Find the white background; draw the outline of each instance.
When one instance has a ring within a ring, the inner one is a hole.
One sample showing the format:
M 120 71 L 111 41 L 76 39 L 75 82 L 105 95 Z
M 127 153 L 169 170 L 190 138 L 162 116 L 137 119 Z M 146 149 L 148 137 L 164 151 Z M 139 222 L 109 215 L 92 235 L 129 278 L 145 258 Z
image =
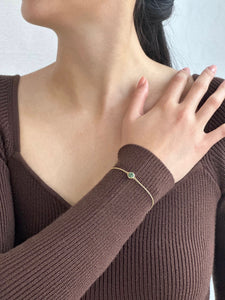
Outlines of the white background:
M 212 1 L 208 0 L 201 1 L 187 0 L 175 1 L 175 5 L 173 13 L 170 19 L 164 22 L 165 30 L 172 58 L 173 66 L 177 70 L 185 67 L 189 67 L 192 74 L 195 73 L 199 74 L 206 66 L 213 64 L 217 65 L 217 76 L 225 78 L 225 37 L 223 24 L 225 25 L 225 8 L 223 0 L 216 0 Z M 11 75 L 18 74 L 23 75 L 43 67 L 55 61 L 57 48 L 57 39 L 56 35 L 52 30 L 31 24 L 25 21 L 22 16 L 20 11 L 21 5 L 21 0 L 1 0 L 0 7 L 0 74 L 7 74 Z M 210 300 L 214 299 L 213 285 L 211 280 L 211 286 Z

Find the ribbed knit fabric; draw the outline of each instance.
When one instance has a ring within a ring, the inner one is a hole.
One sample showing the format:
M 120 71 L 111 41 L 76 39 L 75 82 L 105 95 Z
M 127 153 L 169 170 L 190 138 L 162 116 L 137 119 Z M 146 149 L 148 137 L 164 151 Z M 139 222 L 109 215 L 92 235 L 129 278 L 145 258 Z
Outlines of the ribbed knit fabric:
M 153 195 L 155 204 L 151 210 L 151 198 L 141 186 L 120 170 L 111 169 L 94 188 L 83 197 L 76 205 L 72 206 L 51 188 L 33 171 L 20 154 L 17 96 L 20 75 L 0 75 L 0 296 L 1 300 L 74 300 L 208 300 L 210 280 L 212 273 L 215 287 L 216 300 L 225 300 L 225 139 L 220 139 L 192 169 L 188 174 L 175 184 L 173 176 L 161 160 L 146 148 L 135 144 L 124 145 L 118 152 L 118 162 L 114 165 L 134 172 L 139 180 Z M 225 121 L 225 100 L 204 128 L 206 132 L 212 131 Z M 223 79 L 216 76 L 212 81 L 207 92 L 199 104 L 199 108 L 216 89 Z M 197 79 L 198 74 L 194 74 L 192 78 Z

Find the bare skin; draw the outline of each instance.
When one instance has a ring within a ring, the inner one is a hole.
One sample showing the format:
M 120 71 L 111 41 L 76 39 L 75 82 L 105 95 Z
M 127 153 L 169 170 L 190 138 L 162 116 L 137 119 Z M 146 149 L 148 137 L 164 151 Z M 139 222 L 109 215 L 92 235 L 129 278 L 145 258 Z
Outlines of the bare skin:
M 56 0 L 49 1 L 43 0 L 22 0 L 22 15 L 27 22 L 52 29 L 57 34 L 58 44 L 56 61 L 52 64 L 34 72 L 22 76 L 19 85 L 19 97 L 20 133 L 21 155 L 28 164 L 41 179 L 72 205 L 76 204 L 89 190 L 101 180 L 117 160 L 117 154 L 120 147 L 121 122 L 130 101 L 130 95 L 141 76 L 149 80 L 150 90 L 144 110 L 148 111 L 154 104 L 163 92 L 177 70 L 158 63 L 146 56 L 140 44 L 134 27 L 133 12 L 136 0 L 126 1 L 115 0 L 111 1 Z M 186 88 L 186 93 L 194 81 L 191 76 Z
M 41 179 L 61 196 L 71 205 L 75 204 L 93 187 L 97 184 L 113 165 L 117 159 L 117 154 L 120 147 L 120 142 L 121 123 L 123 116 L 122 110 L 123 106 L 118 105 L 116 115 L 108 112 L 98 121 L 90 119 L 90 115 L 86 115 L 72 110 L 66 101 L 62 104 L 51 98 L 49 94 L 43 92 L 46 80 L 46 76 L 51 68 L 47 67 L 20 77 L 18 96 L 20 123 L 20 133 L 21 155 L 28 164 Z M 146 112 L 152 107 L 168 85 L 171 79 L 178 71 L 169 67 L 162 65 L 161 84 L 157 86 L 151 86 L 149 96 L 146 101 L 144 111 Z M 193 78 L 190 76 L 188 83 L 184 91 L 183 96 L 187 93 L 193 83 Z

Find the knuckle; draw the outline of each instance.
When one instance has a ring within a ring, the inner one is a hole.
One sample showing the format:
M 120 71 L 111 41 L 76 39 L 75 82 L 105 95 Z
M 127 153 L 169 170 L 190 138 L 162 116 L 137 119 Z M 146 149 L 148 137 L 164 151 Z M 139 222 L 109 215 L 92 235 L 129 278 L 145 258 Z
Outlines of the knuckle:
M 176 120 L 177 122 L 184 121 L 188 121 L 190 119 L 190 115 L 188 111 L 185 109 L 184 108 L 180 109 L 177 113 Z
M 212 97 L 211 95 L 209 99 L 210 101 L 210 105 L 211 105 L 216 108 L 219 106 L 220 106 L 221 102 L 219 98 L 217 97 L 215 96 L 217 95 L 212 95 Z
M 195 83 L 194 83 L 197 88 L 201 90 L 207 90 L 208 89 L 208 85 L 207 82 L 206 82 L 203 80 L 196 80 Z

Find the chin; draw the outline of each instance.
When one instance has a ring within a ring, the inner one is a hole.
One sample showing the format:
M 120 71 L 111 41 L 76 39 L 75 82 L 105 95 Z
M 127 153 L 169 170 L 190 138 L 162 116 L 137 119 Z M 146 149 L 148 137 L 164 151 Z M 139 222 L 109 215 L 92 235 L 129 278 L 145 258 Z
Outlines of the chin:
M 54 28 L 60 21 L 60 17 L 62 20 L 62 15 L 64 15 L 62 9 L 62 1 L 56 0 L 47 1 L 45 0 L 23 0 L 22 2 L 21 9 L 21 13 L 24 19 L 28 22 L 32 24 L 46 27 L 50 28 Z M 61 5 L 59 7 L 59 5 L 61 1 Z
M 24 19 L 28 22 L 32 24 L 46 27 L 54 29 L 70 28 L 87 21 L 96 20 L 103 13 L 103 9 L 106 9 L 108 4 L 105 0 L 92 0 L 88 2 L 88 0 L 26 0 L 22 0 L 21 13 Z

